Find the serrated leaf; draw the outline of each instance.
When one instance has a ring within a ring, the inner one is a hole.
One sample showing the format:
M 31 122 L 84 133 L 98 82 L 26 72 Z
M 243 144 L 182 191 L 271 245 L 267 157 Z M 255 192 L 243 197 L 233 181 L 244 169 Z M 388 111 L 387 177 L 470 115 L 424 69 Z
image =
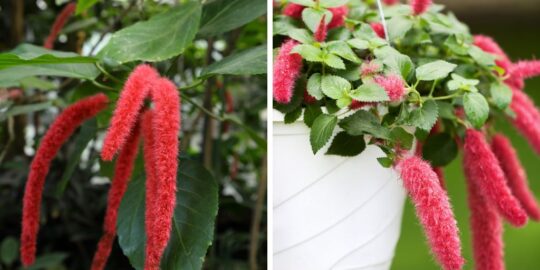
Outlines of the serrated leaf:
M 320 106 L 316 104 L 310 104 L 312 105 L 307 105 L 305 110 L 304 113 L 304 123 L 309 127 L 310 127 L 314 124 L 313 123 L 318 116 L 322 114 L 322 110 Z
M 366 23 L 361 23 L 359 27 L 353 32 L 353 36 L 362 40 L 366 40 L 366 41 L 371 39 L 377 37 L 376 33 L 375 33 L 370 25 Z
M 350 92 L 349 96 L 355 100 L 366 102 L 375 102 L 388 101 L 390 100 L 388 95 L 384 88 L 372 81 L 368 81 L 356 89 Z
M 224 58 L 204 68 L 201 73 L 202 78 L 217 74 L 236 75 L 248 75 L 265 74 L 267 71 L 267 48 L 265 44 L 257 47 L 251 48 L 234 54 Z
M 348 107 L 352 102 L 352 98 L 351 98 L 348 96 L 342 96 L 342 97 L 336 100 L 336 104 L 340 109 L 343 108 Z
M 440 134 L 430 135 L 425 142 L 423 148 L 423 158 L 430 162 L 433 167 L 443 167 L 449 164 L 456 158 L 458 151 L 458 147 L 455 140 L 449 134 L 445 133 L 438 133 Z
M 344 69 L 346 68 L 344 63 L 342 59 L 335 55 L 331 54 L 327 54 L 323 56 L 323 62 L 327 65 L 335 69 Z
M 308 28 L 314 33 L 315 33 L 319 24 L 322 19 L 323 16 L 326 15 L 325 19 L 326 23 L 328 23 L 332 20 L 333 14 L 329 10 L 325 10 L 323 9 L 319 10 L 312 8 L 305 8 L 302 12 L 302 19 Z
M 438 60 L 433 62 L 428 63 L 421 66 L 416 69 L 416 76 L 418 80 L 426 81 L 430 81 L 439 80 L 447 77 L 457 66 L 457 65 L 442 60 Z
M 402 74 L 403 78 L 407 78 L 412 71 L 414 66 L 412 61 L 409 56 L 400 53 L 392 47 L 387 46 L 379 48 L 374 51 L 375 56 L 381 61 L 382 61 L 385 66 L 389 68 L 391 72 Z
M 284 123 L 288 124 L 296 122 L 300 117 L 302 114 L 302 108 L 301 106 L 290 112 L 284 115 Z
M 309 44 L 300 44 L 296 46 L 291 50 L 291 53 L 297 53 L 301 55 L 303 59 L 313 62 L 322 62 L 323 60 L 323 51 L 319 48 Z
M 288 33 L 289 37 L 302 43 L 305 43 L 310 44 L 315 42 L 315 41 L 312 34 L 310 32 L 305 29 L 294 28 L 294 29 L 289 30 Z
M 334 155 L 350 157 L 355 156 L 363 152 L 366 147 L 365 141 L 364 140 L 364 136 L 352 136 L 348 134 L 344 131 L 337 134 L 334 138 L 326 154 L 327 155 Z
M 322 89 L 321 82 L 322 84 L 322 77 L 320 73 L 315 73 L 310 76 L 310 77 L 307 84 L 307 88 L 308 94 L 317 99 L 318 100 L 322 99 L 324 96 Z
M 392 41 L 403 38 L 412 27 L 413 25 L 413 21 L 405 17 L 400 16 L 396 16 L 387 21 L 388 27 L 388 35 L 390 40 Z
M 479 84 L 479 80 L 473 79 L 467 79 L 457 74 L 453 73 L 451 74 L 452 80 L 448 81 L 447 85 L 449 90 L 451 91 L 455 91 L 456 90 L 461 89 L 469 91 L 477 92 L 478 90 L 475 86 Z
M 437 104 L 434 100 L 429 100 L 424 103 L 422 107 L 416 109 L 411 112 L 407 121 L 409 125 L 411 125 L 426 131 L 430 131 L 437 121 L 438 117 L 438 109 Z
M 484 51 L 478 47 L 473 45 L 469 48 L 468 53 L 477 63 L 483 66 L 494 66 L 495 64 L 496 57 L 493 55 Z
M 327 48 L 330 54 L 331 53 L 341 57 L 354 63 L 359 63 L 362 61 L 358 57 L 352 50 L 346 42 L 342 41 L 334 41 L 328 43 L 328 47 Z
M 102 50 L 99 55 L 113 59 L 120 63 L 129 62 L 139 60 L 153 62 L 165 60 L 175 56 L 181 54 L 188 45 L 190 45 L 197 32 L 201 15 L 201 3 L 197 1 L 195 2 L 189 2 L 176 6 L 165 12 L 151 17 L 148 21 L 139 22 L 115 32 L 108 43 Z
M 450 51 L 458 55 L 467 55 L 468 53 L 469 47 L 464 41 L 457 37 L 457 35 L 450 35 L 447 39 L 444 44 Z
M 463 104 L 464 108 L 467 118 L 475 128 L 480 128 L 483 126 L 489 115 L 489 105 L 483 95 L 479 93 L 466 93 L 463 98 Z
M 345 95 L 352 87 L 349 81 L 345 79 L 338 76 L 332 75 L 326 75 L 322 77 L 321 84 L 322 92 L 327 96 L 333 99 L 339 99 Z
M 413 134 L 408 133 L 406 130 L 401 127 L 396 127 L 391 130 L 390 134 L 390 138 L 398 145 L 402 148 L 407 150 L 411 149 L 413 144 L 414 138 Z
M 352 47 L 356 49 L 363 50 L 365 50 L 369 48 L 369 44 L 368 41 L 362 39 L 356 38 L 346 41 Z
M 215 0 L 213 1 L 208 1 L 203 7 L 201 18 L 201 25 L 198 34 L 202 36 L 211 36 L 226 32 L 237 28 L 250 22 L 263 15 L 267 12 L 266 0 Z
M 506 84 L 498 82 L 496 82 L 491 84 L 490 90 L 491 96 L 495 105 L 499 108 L 499 109 L 504 110 L 509 106 L 512 100 L 512 95 L 513 97 L 512 91 Z
M 319 3 L 321 7 L 329 8 L 342 6 L 348 3 L 350 1 L 348 0 L 319 0 Z
M 351 115 L 343 119 L 339 122 L 339 126 L 349 134 L 353 136 L 357 136 L 361 135 L 368 134 L 372 135 L 378 138 L 389 139 L 390 137 L 390 133 L 388 129 L 382 126 L 378 118 L 370 112 L 362 110 L 358 110 L 358 111 Z
M 161 260 L 161 269 L 175 269 L 198 270 L 202 268 L 203 260 L 214 236 L 214 221 L 217 213 L 218 199 L 218 185 L 211 173 L 197 162 L 186 159 L 180 157 L 178 172 L 176 203 L 173 219 L 173 229 L 167 247 Z M 135 176 L 130 183 L 120 206 L 118 217 L 118 241 L 124 253 L 129 259 L 134 269 L 143 269 L 144 263 L 145 241 L 145 179 L 143 175 Z
M 316 118 L 311 128 L 310 135 L 310 141 L 312 148 L 313 153 L 315 154 L 328 142 L 332 135 L 337 123 L 337 117 L 333 115 L 322 114 Z

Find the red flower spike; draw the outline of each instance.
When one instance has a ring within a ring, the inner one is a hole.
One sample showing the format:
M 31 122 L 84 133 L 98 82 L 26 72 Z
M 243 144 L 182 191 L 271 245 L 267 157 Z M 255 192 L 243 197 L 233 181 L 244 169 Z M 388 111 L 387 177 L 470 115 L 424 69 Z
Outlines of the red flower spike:
M 510 69 L 510 76 L 515 76 L 521 79 L 526 79 L 538 76 L 540 76 L 540 60 L 535 60 L 533 61 L 520 61 L 512 65 Z
M 273 86 L 273 91 L 274 99 L 279 103 L 285 104 L 289 103 L 292 97 L 294 88 L 295 82 L 302 68 L 302 58 L 298 53 L 291 54 L 291 50 L 299 43 L 293 40 L 289 40 L 282 44 L 278 55 L 275 61 L 273 72 L 274 77 Z
M 420 15 L 426 12 L 431 5 L 432 4 L 432 0 L 411 0 L 410 4 L 412 8 L 414 16 L 415 15 Z
M 461 255 L 461 244 L 456 220 L 452 211 L 448 196 L 439 183 L 438 177 L 431 167 L 427 162 L 415 156 L 401 160 L 396 167 L 399 172 L 404 185 L 410 196 L 415 206 L 417 215 L 423 227 L 433 252 L 439 263 L 447 270 L 462 269 L 464 263 L 464 259 Z
M 511 191 L 506 182 L 505 176 L 500 166 L 498 161 L 484 137 L 482 133 L 473 129 L 468 129 L 465 136 L 464 151 L 464 164 L 470 168 L 467 169 L 469 178 L 481 189 L 481 191 L 490 203 L 494 204 L 502 215 L 512 224 L 517 227 L 523 226 L 527 221 L 527 215 L 516 198 L 513 196 Z
M 386 76 L 376 76 L 374 79 L 375 82 L 385 89 L 391 101 L 397 101 L 401 100 L 406 93 L 405 85 L 403 79 L 397 75 L 394 74 Z
M 108 161 L 112 160 L 117 151 L 121 149 L 129 135 L 130 131 L 133 129 L 138 118 L 145 99 L 147 97 L 154 82 L 159 76 L 158 72 L 149 65 L 142 64 L 135 68 L 128 78 L 120 95 L 108 130 L 103 142 L 103 146 L 101 154 L 102 159 Z
M 374 23 L 370 23 L 370 25 L 372 29 L 377 35 L 379 37 L 383 39 L 385 39 L 386 36 L 384 28 L 382 24 L 378 22 L 372 22 Z
M 471 163 L 464 163 L 464 169 L 467 180 L 468 192 L 468 201 L 471 212 L 470 217 L 470 223 L 472 234 L 473 254 L 476 270 L 504 270 L 503 239 L 502 240 L 503 228 L 502 221 L 495 206 L 489 203 L 473 179 L 475 174 L 471 169 L 477 165 Z
M 108 202 L 104 222 L 104 234 L 101 238 L 98 244 L 97 250 L 94 256 L 91 268 L 93 270 L 101 270 L 105 268 L 107 260 L 110 254 L 115 236 L 116 236 L 116 227 L 119 207 L 128 185 L 128 183 L 131 177 L 138 150 L 139 138 L 139 128 L 136 128 L 127 141 L 125 145 L 120 152 L 115 167 L 114 176 L 108 196 Z
M 400 0 L 383 0 L 383 3 L 387 5 L 394 5 L 400 2 L 398 1 Z
M 302 17 L 302 13 L 305 7 L 301 5 L 293 3 L 291 3 L 286 5 L 283 11 L 283 14 L 290 17 L 297 19 L 299 19 Z
M 152 89 L 152 98 L 154 102 L 154 114 L 152 125 L 154 140 L 153 144 L 155 172 L 156 180 L 152 183 L 156 185 L 155 202 L 150 203 L 153 212 L 154 222 L 150 221 L 153 225 L 151 235 L 148 236 L 146 251 L 145 269 L 159 269 L 159 265 L 161 257 L 170 237 L 170 233 L 172 225 L 172 220 L 176 203 L 176 182 L 178 163 L 178 136 L 180 128 L 180 99 L 175 85 L 167 79 L 162 78 L 156 81 Z
M 326 15 L 323 15 L 323 16 L 320 22 L 314 35 L 315 40 L 319 42 L 324 42 L 326 38 L 327 34 L 327 32 Z
M 474 45 L 475 45 L 484 51 L 493 54 L 499 58 L 496 61 L 496 65 L 503 68 L 507 73 L 512 65 L 511 61 L 507 55 L 497 43 L 490 37 L 482 35 L 474 35 Z
M 331 29 L 339 27 L 344 25 L 345 19 L 349 11 L 348 7 L 344 5 L 339 7 L 331 8 L 327 9 L 333 14 L 332 19 L 328 25 L 328 29 Z
M 513 193 L 520 202 L 524 209 L 533 220 L 540 220 L 540 209 L 532 192 L 529 188 L 526 173 L 520 162 L 516 152 L 512 146 L 510 140 L 499 133 L 498 135 L 494 136 L 491 144 L 493 152 L 498 159 L 501 166 L 507 178 L 510 187 Z
M 538 154 L 540 154 L 540 126 L 539 121 L 540 117 L 537 109 L 530 100 L 522 91 L 513 90 L 513 99 L 510 107 L 514 112 L 516 116 L 515 118 L 511 119 L 512 123 L 517 130 L 526 138 L 529 143 Z
M 372 106 L 376 104 L 377 103 L 371 102 L 363 102 L 355 100 L 352 100 L 352 102 L 349 106 L 349 109 L 353 110 L 357 110 L 363 108 L 367 106 Z
M 380 71 L 382 67 L 375 61 L 368 61 L 370 62 L 366 62 L 362 63 L 360 70 L 360 73 L 362 77 L 367 77 L 372 76 L 376 74 Z
M 37 235 L 39 228 L 40 210 L 42 193 L 45 179 L 50 167 L 50 163 L 63 144 L 81 124 L 84 121 L 94 116 L 107 106 L 108 98 L 102 93 L 90 97 L 82 99 L 66 108 L 53 122 L 44 136 L 31 164 L 23 200 L 21 246 L 20 248 L 22 265 L 27 266 L 32 265 L 35 259 Z
M 53 49 L 54 45 L 54 43 L 58 35 L 63 28 L 67 21 L 74 12 L 76 9 L 76 3 L 72 2 L 71 2 L 65 6 L 55 20 L 49 34 L 44 42 L 44 47 L 48 49 Z

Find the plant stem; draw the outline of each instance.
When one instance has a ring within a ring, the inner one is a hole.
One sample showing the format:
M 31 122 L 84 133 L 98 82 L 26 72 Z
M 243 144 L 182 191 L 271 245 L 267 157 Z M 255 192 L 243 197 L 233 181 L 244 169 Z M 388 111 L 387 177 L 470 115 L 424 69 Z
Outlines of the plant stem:
M 460 93 L 458 92 L 456 93 L 455 93 L 451 95 L 435 97 L 422 97 L 426 99 L 437 100 L 442 100 L 451 99 L 460 95 Z
M 120 83 L 124 82 L 123 81 L 117 78 L 108 72 L 97 62 L 96 63 L 96 67 L 104 74 L 108 77 L 116 82 Z
M 188 96 L 185 94 L 181 92 L 180 94 L 183 100 L 185 100 L 193 105 L 199 109 L 207 115 L 212 118 L 219 121 L 223 121 L 227 120 L 215 114 L 201 105 L 196 102 Z
M 435 80 L 432 85 L 429 95 L 430 99 L 433 95 L 433 93 L 436 86 L 438 82 L 438 80 Z

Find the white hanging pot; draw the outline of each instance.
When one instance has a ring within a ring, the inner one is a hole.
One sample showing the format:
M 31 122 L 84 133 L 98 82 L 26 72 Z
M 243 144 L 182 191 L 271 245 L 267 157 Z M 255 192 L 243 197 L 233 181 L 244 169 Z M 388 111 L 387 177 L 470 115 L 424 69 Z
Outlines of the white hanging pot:
M 381 270 L 390 269 L 396 245 L 399 237 L 403 210 L 406 193 L 398 176 L 394 170 L 382 167 L 376 159 L 385 155 L 377 146 L 368 146 L 360 155 L 350 158 L 324 155 L 326 149 L 322 149 L 318 154 L 313 155 L 309 140 L 309 128 L 301 121 L 291 124 L 285 124 L 281 113 L 274 111 L 273 134 L 274 141 L 273 180 L 273 225 L 274 237 L 273 246 L 274 270 L 295 270 L 302 269 L 317 270 L 344 269 Z

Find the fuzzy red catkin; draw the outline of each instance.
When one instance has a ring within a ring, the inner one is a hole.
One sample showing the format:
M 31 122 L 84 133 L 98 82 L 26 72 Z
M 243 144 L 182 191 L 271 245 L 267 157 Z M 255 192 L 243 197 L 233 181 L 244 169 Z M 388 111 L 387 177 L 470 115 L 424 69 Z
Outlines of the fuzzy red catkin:
M 152 67 L 145 64 L 141 64 L 135 68 L 126 81 L 117 103 L 116 108 L 112 117 L 109 128 L 104 139 L 101 155 L 103 160 L 108 161 L 112 160 L 117 151 L 121 149 L 127 139 L 139 116 L 141 108 L 144 104 L 144 99 L 147 97 L 154 82 L 159 76 L 158 72 Z
M 391 74 L 387 76 L 377 76 L 373 79 L 377 84 L 384 88 L 388 95 L 391 101 L 398 101 L 402 99 L 406 92 L 405 84 L 402 78 L 399 75 Z
M 536 120 L 539 125 L 540 123 L 540 112 L 536 106 L 534 102 L 525 92 L 521 91 L 518 89 L 511 87 L 513 94 L 512 98 L 512 102 L 516 102 L 517 103 L 523 108 Z
M 468 193 L 468 200 L 470 211 L 470 225 L 472 233 L 473 255 L 476 270 L 504 270 L 503 238 L 502 240 L 503 230 L 502 220 L 495 206 L 489 203 L 478 187 L 473 179 L 475 174 L 471 169 L 477 165 L 473 163 L 468 163 L 464 162 L 464 170 L 467 181 Z
M 520 132 L 522 136 L 526 138 L 529 143 L 533 148 L 537 154 L 540 154 L 540 134 L 539 113 L 537 109 L 528 98 L 522 91 L 517 91 L 513 90 L 513 99 L 510 108 L 515 112 L 515 118 L 511 119 L 511 121 L 515 128 Z
M 412 156 L 401 160 L 396 167 L 399 172 L 404 185 L 410 196 L 415 206 L 417 214 L 423 227 L 432 250 L 437 260 L 446 270 L 455 269 L 462 269 L 464 263 L 464 259 L 461 255 L 461 244 L 456 220 L 452 211 L 448 196 L 439 183 L 438 177 L 431 167 L 427 162 L 416 156 Z
M 108 202 L 103 227 L 104 233 L 99 242 L 93 260 L 91 268 L 93 270 L 101 270 L 105 268 L 116 234 L 116 227 L 119 207 L 128 185 L 128 183 L 131 177 L 136 157 L 137 156 L 140 133 L 139 128 L 135 128 L 129 137 L 125 145 L 120 152 L 116 162 L 113 180 L 110 189 L 108 197 Z
M 328 24 L 328 29 L 331 29 L 339 27 L 344 25 L 345 21 L 345 17 L 346 17 L 349 11 L 348 7 L 344 5 L 345 6 L 343 6 L 332 8 L 327 9 L 332 12 L 333 16 L 332 15 L 332 19 Z
M 492 54 L 497 56 L 496 65 L 502 68 L 507 72 L 508 72 L 512 64 L 510 59 L 501 47 L 490 37 L 482 35 L 474 35 L 474 45 L 475 45 L 484 51 Z
M 540 76 L 540 60 L 534 60 L 530 61 L 517 61 L 519 62 L 513 64 L 510 68 L 510 76 L 515 76 L 521 79 L 526 79 L 538 76 Z
M 503 135 L 498 134 L 493 137 L 491 146 L 493 151 L 497 158 L 507 178 L 508 184 L 514 194 L 530 217 L 535 220 L 540 220 L 540 209 L 532 192 L 529 188 L 526 173 L 519 159 L 515 150 L 512 146 L 510 140 Z
M 72 2 L 71 2 L 65 6 L 55 20 L 49 34 L 44 42 L 44 47 L 48 49 L 53 49 L 54 43 L 58 35 L 71 15 L 73 14 L 76 9 L 76 3 Z
M 370 23 L 370 25 L 372 29 L 376 34 L 379 37 L 384 39 L 386 36 L 384 28 L 382 24 L 378 22 L 372 22 L 374 23 Z
M 323 16 L 320 22 L 314 35 L 315 40 L 319 42 L 324 42 L 326 38 L 327 34 L 327 32 L 326 15 L 323 15 Z
M 295 53 L 291 54 L 291 50 L 299 43 L 293 40 L 288 40 L 282 44 L 274 64 L 273 75 L 274 75 L 273 90 L 274 99 L 279 103 L 286 104 L 290 102 L 293 94 L 295 82 L 302 68 L 302 57 L 298 54 Z
M 488 201 L 495 205 L 503 217 L 516 227 L 522 227 L 527 221 L 527 215 L 516 198 L 515 198 L 507 184 L 504 173 L 500 166 L 498 161 L 486 140 L 482 132 L 472 129 L 468 129 L 465 136 L 464 151 L 464 159 L 465 165 L 471 167 L 468 169 L 470 180 L 477 184 Z
M 177 157 L 178 153 L 178 136 L 180 128 L 180 99 L 175 85 L 167 79 L 161 78 L 155 82 L 152 92 L 152 99 L 154 103 L 154 112 L 152 126 L 154 138 L 153 149 L 156 181 L 153 183 L 157 185 L 155 203 L 150 204 L 155 218 L 152 229 L 152 235 L 147 238 L 153 238 L 152 242 L 147 242 L 146 251 L 145 270 L 158 269 L 161 257 L 170 237 L 170 233 L 172 225 L 172 219 L 176 202 L 176 182 L 178 163 Z
M 410 4 L 412 8 L 414 16 L 415 15 L 420 15 L 426 12 L 431 5 L 432 4 L 432 0 L 411 0 Z
M 40 210 L 42 193 L 46 177 L 52 160 L 63 144 L 81 124 L 84 121 L 94 116 L 107 106 L 108 100 L 106 95 L 101 93 L 90 97 L 82 99 L 66 108 L 55 120 L 50 126 L 43 138 L 31 164 L 23 200 L 21 244 L 20 248 L 22 264 L 26 266 L 32 265 L 35 259 L 37 235 L 39 228 Z
M 293 3 L 290 3 L 286 5 L 283 11 L 283 14 L 290 17 L 294 18 L 299 19 L 302 17 L 302 13 L 305 7 L 301 5 Z

